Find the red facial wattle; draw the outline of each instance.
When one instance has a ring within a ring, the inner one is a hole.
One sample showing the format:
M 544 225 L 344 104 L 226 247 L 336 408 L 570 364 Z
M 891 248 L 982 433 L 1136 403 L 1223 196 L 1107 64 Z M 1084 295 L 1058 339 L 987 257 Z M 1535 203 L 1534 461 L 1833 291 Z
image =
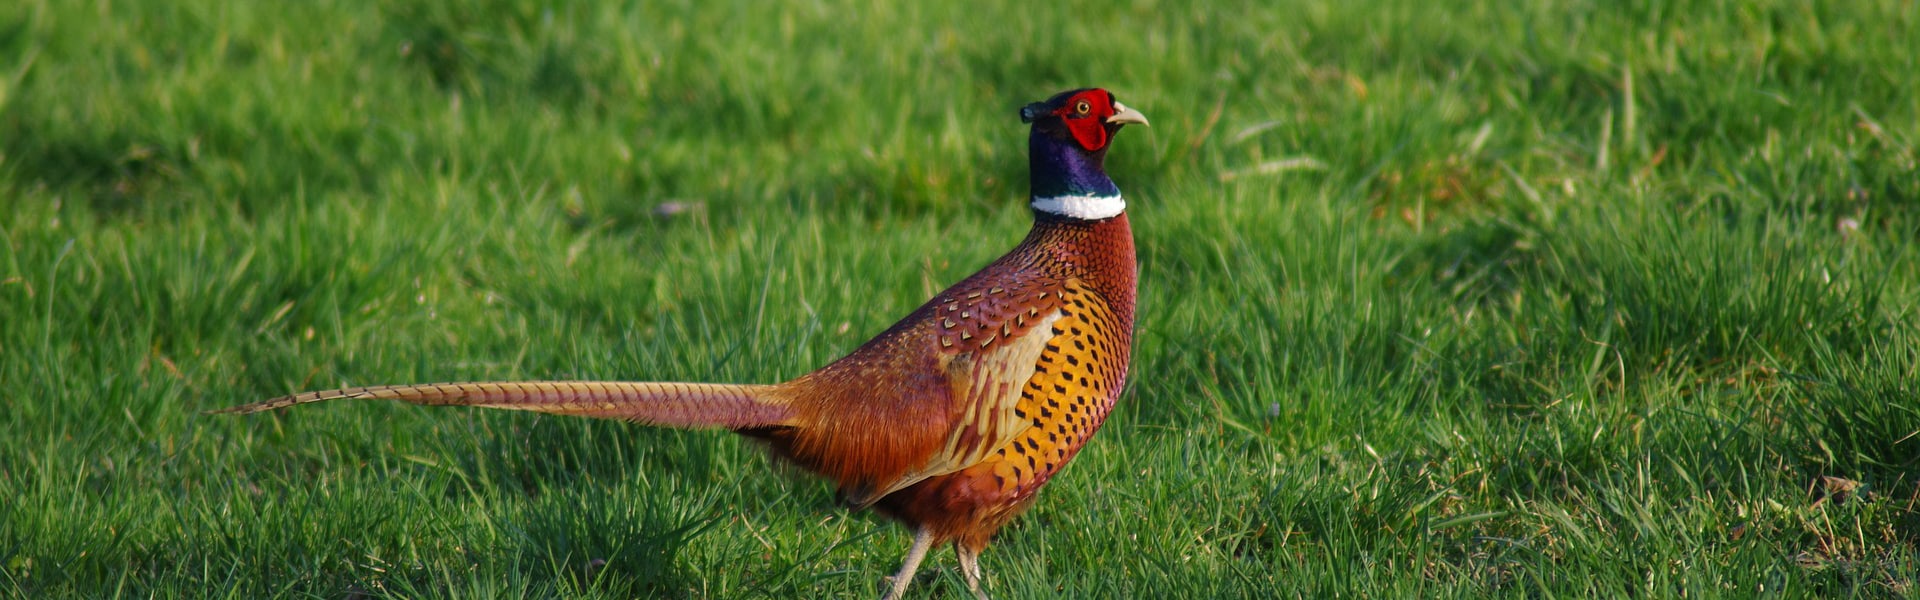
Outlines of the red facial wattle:
M 1112 135 L 1105 120 L 1115 114 L 1111 94 L 1098 90 L 1089 90 L 1070 98 L 1055 111 L 1056 115 L 1060 116 L 1071 134 L 1084 150 L 1097 151 L 1105 148 L 1110 141 Z

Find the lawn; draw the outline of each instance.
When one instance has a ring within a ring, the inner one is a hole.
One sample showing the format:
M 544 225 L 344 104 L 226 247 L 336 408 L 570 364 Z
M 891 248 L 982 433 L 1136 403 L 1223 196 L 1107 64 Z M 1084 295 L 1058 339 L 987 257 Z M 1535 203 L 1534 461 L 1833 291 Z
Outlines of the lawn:
M 0 595 L 16 597 L 874 597 L 906 549 L 905 529 L 837 506 L 830 490 L 730 435 L 491 411 L 340 402 L 240 418 L 201 412 L 309 388 L 492 378 L 783 381 L 839 356 L 1017 242 L 1028 225 L 1022 104 L 1074 86 L 1106 86 L 1153 121 L 1119 136 L 1108 167 L 1128 196 L 1143 270 L 1132 381 L 1111 422 L 981 559 L 994 597 L 1916 597 L 1920 586 L 1920 6 L 1906 0 L 1434 3 L 1411 0 L 1221 2 L 720 3 L 295 2 L 14 0 L 0 13 Z M 951 551 L 931 555 L 913 598 L 966 597 Z

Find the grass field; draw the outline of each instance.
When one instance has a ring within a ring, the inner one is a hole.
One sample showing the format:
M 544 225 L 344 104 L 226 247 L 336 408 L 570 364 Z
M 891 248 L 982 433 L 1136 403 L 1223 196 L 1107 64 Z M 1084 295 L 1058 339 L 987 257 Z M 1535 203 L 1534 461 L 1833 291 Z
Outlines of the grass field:
M 483 411 L 342 403 L 241 418 L 199 412 L 303 389 L 359 384 L 522 378 L 778 381 L 830 361 L 1017 242 L 1028 224 L 1021 104 L 1073 86 L 1102 85 L 1154 121 L 1120 136 L 1108 166 L 1130 199 L 1144 277 L 1132 384 L 1107 428 L 982 559 L 995 597 L 1916 597 L 1920 589 L 1920 8 L 1907 0 L 1431 3 L 1416 0 L 1048 3 L 569 3 L 297 2 L 14 0 L 0 12 L 0 594 L 16 597 L 871 597 L 908 546 L 904 529 L 835 507 L 830 491 L 727 435 Z M 965 597 L 951 551 L 934 553 L 914 598 Z

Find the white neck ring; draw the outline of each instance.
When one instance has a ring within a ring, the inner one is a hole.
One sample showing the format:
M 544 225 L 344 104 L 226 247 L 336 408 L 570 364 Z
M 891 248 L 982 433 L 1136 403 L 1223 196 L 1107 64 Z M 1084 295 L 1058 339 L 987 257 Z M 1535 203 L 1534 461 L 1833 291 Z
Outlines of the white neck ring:
M 1066 195 L 1050 197 L 1034 197 L 1030 205 L 1036 210 L 1051 214 L 1075 219 L 1094 220 L 1111 218 L 1124 212 L 1126 204 L 1121 196 Z

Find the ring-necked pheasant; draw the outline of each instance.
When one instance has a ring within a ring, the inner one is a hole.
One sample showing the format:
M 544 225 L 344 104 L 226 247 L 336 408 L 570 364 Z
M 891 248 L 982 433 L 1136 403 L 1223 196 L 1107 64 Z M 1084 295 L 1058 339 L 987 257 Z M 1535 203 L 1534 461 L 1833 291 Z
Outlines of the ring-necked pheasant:
M 791 381 L 768 385 L 559 381 L 376 386 L 303 393 L 215 412 L 250 413 L 333 399 L 387 399 L 426 405 L 465 405 L 617 419 L 658 426 L 727 429 L 766 441 L 774 454 L 831 480 L 850 506 L 873 508 L 913 529 L 914 542 L 886 595 L 901 598 L 927 551 L 937 544 L 953 542 L 969 589 L 981 598 L 978 556 L 994 534 L 1034 501 L 1036 492 L 1070 460 L 1105 420 L 1126 381 L 1133 330 L 1137 267 L 1124 200 L 1102 165 L 1110 143 L 1123 125 L 1148 121 L 1102 89 L 1081 89 L 1025 106 L 1019 116 L 1031 125 L 1029 140 L 1033 226 L 1025 240 L 1007 254 L 941 293 L 846 357 Z

